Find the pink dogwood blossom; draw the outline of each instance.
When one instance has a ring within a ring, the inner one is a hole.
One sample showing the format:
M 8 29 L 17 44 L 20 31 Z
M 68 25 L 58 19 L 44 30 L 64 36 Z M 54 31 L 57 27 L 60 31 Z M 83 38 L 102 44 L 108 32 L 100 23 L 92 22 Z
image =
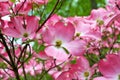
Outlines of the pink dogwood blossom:
M 43 39 L 48 45 L 45 50 L 46 54 L 53 57 L 54 58 L 60 60 L 65 60 L 71 55 L 69 54 L 78 55 L 82 55 L 84 53 L 85 49 L 85 42 L 81 40 L 73 40 L 74 35 L 75 31 L 75 28 L 74 27 L 70 22 L 66 23 L 61 22 L 57 22 L 53 27 L 49 27 L 43 34 Z
M 120 78 L 120 62 L 119 64 L 120 59 L 120 55 L 114 54 L 108 54 L 106 57 L 106 59 L 100 60 L 99 64 L 97 65 L 99 65 L 99 69 L 101 73 L 103 76 L 101 77 L 96 78 L 93 80 L 119 80 Z
M 10 12 L 9 11 L 10 7 L 8 2 L 0 2 L 0 16 L 4 16 L 9 14 Z
M 3 31 L 3 33 L 9 36 L 17 38 L 33 38 L 35 34 L 35 32 L 38 26 L 38 18 L 33 16 L 21 17 L 23 16 L 17 16 L 13 18 L 11 18 L 11 22 L 8 23 L 8 27 L 6 27 Z
M 92 75 L 94 70 L 91 68 L 90 69 L 89 63 L 86 58 L 83 57 L 83 56 L 79 56 L 81 57 L 77 57 L 75 60 L 75 63 L 71 63 L 72 59 L 69 64 L 65 65 L 67 66 L 67 70 L 66 68 L 65 66 L 65 71 L 64 71 L 54 80 L 90 80 L 90 79 Z
M 25 2 L 21 2 L 17 4 L 16 5 L 13 9 L 15 14 L 24 15 L 28 15 L 28 13 L 31 9 L 32 8 L 32 4 L 28 2 L 23 3 Z

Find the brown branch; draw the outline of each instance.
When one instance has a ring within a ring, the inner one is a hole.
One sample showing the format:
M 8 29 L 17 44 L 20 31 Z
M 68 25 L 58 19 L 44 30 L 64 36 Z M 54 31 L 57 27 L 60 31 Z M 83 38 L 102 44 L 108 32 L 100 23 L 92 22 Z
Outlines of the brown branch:
M 45 21 L 40 25 L 36 31 L 36 33 L 42 28 L 47 21 L 53 14 L 56 8 L 60 1 L 61 0 L 57 0 L 57 1 L 51 12 Z
M 28 45 L 27 43 L 23 48 L 20 54 L 18 59 L 17 64 L 19 63 L 22 56 L 24 52 Z

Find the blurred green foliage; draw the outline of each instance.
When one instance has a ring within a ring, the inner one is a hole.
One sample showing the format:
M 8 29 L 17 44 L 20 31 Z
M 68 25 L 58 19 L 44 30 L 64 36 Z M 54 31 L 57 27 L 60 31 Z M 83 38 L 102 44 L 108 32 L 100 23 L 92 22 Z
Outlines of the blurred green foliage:
M 65 17 L 72 16 L 84 16 L 89 15 L 92 9 L 95 9 L 101 7 L 105 7 L 106 1 L 104 0 L 61 0 L 60 5 L 59 3 L 57 10 L 58 8 L 57 13 L 58 14 Z M 44 18 L 45 17 L 48 16 L 49 12 L 51 12 L 51 11 L 55 4 L 57 0 L 50 0 L 48 4 L 44 6 L 43 5 L 41 9 L 40 7 L 40 12 Z M 37 11 L 36 14 L 38 14 Z
M 100 7 L 105 7 L 106 1 L 107 0 L 60 0 L 60 2 L 57 7 L 55 11 L 55 13 L 64 17 L 75 16 L 85 16 L 89 15 L 92 9 L 96 9 Z M 34 15 L 37 15 L 41 17 L 41 22 L 45 20 L 49 15 L 55 5 L 57 1 L 58 0 L 49 0 L 49 3 L 46 5 L 40 6 L 39 10 L 34 11 Z
M 64 0 L 64 2 L 62 6 L 61 7 L 61 8 L 58 12 L 58 14 L 66 17 L 71 16 L 84 16 L 89 15 L 92 9 L 94 8 L 95 9 L 99 7 L 104 7 L 105 5 L 105 0 Z
M 40 79 L 41 75 L 42 74 L 37 74 L 36 76 L 32 76 L 29 74 L 26 75 L 27 79 L 28 80 L 54 80 L 51 78 L 53 77 L 48 74 L 45 74 L 42 79 Z M 20 80 L 26 80 L 24 77 L 20 76 Z M 9 78 L 9 80 L 18 80 L 14 78 L 13 78 Z M 1 78 L 0 80 L 2 80 Z

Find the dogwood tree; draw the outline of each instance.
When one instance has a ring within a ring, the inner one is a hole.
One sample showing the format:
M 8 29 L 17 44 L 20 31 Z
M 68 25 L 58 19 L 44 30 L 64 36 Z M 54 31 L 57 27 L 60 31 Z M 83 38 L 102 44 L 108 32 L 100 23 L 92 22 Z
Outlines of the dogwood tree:
M 80 3 L 80 1 L 76 0 L 68 6 L 66 5 L 67 8 L 72 8 L 69 10 L 63 10 L 66 12 L 63 14 L 59 10 L 66 7 L 62 4 L 68 0 L 9 0 L 0 0 L 0 79 L 3 80 L 120 80 L 120 62 L 119 64 L 120 56 L 120 0 L 106 0 L 106 6 L 98 5 L 94 2 L 90 3 L 96 5 L 90 8 L 96 8 L 91 10 L 90 14 L 86 16 L 74 16 L 74 12 L 79 15 L 79 11 L 80 5 L 78 10 L 74 10 L 73 6 Z M 54 4 L 51 11 L 47 8 L 52 6 L 50 5 L 53 1 Z M 102 6 L 101 8 L 96 9 L 97 7 Z M 91 5 L 89 4 L 88 7 Z

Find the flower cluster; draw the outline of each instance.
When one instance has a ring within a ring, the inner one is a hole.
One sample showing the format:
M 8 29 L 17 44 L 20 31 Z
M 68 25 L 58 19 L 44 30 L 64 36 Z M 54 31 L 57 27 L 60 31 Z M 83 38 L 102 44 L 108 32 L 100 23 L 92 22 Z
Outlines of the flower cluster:
M 20 80 L 20 76 L 25 78 L 27 80 L 27 74 L 35 77 L 40 74 L 38 80 L 42 80 L 46 74 L 51 75 L 54 80 L 120 80 L 120 62 L 119 64 L 120 58 L 120 21 L 120 0 L 108 0 L 105 8 L 101 8 L 92 10 L 89 16 L 80 17 L 78 16 L 65 18 L 56 14 L 51 13 L 46 20 L 42 23 L 40 23 L 41 17 L 35 15 L 34 13 L 37 9 L 41 8 L 42 5 L 46 5 L 50 0 L 0 0 L 0 79 L 7 80 L 11 78 L 15 78 L 18 80 Z M 61 1 L 57 0 L 56 5 Z

